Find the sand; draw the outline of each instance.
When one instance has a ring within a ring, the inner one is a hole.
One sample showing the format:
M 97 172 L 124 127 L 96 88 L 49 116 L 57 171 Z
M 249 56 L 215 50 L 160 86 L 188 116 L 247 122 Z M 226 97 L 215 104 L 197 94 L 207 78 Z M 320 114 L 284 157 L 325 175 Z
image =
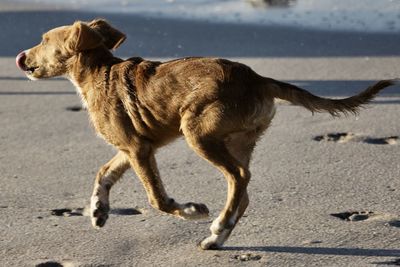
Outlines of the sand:
M 39 41 L 41 33 L 55 26 L 68 24 L 77 19 L 85 20 L 100 16 L 108 19 L 128 35 L 127 41 L 116 53 L 123 57 L 134 56 L 161 59 L 192 55 L 222 56 L 245 63 L 263 75 L 295 83 L 321 95 L 336 97 L 350 95 L 379 79 L 398 77 L 400 72 L 400 38 L 398 34 L 311 30 L 286 27 L 211 23 L 149 18 L 132 15 L 105 14 L 51 9 L 44 11 L 22 5 L 9 4 L 0 16 L 1 42 L 0 49 L 0 266 L 342 266 L 377 266 L 398 264 L 400 257 L 400 152 L 400 96 L 399 85 L 387 90 L 357 117 L 352 116 L 336 119 L 326 114 L 311 114 L 303 108 L 281 103 L 271 127 L 258 144 L 251 167 L 253 178 L 249 185 L 250 207 L 221 251 L 200 251 L 195 244 L 207 235 L 211 219 L 196 222 L 180 220 L 153 210 L 147 202 L 144 190 L 133 172 L 129 171 L 113 189 L 111 195 L 112 212 L 106 226 L 100 230 L 93 229 L 85 212 L 97 169 L 112 157 L 115 150 L 96 137 L 71 83 L 63 79 L 29 82 L 15 66 L 14 56 Z M 158 164 L 167 190 L 177 201 L 206 202 L 214 218 L 225 202 L 226 186 L 223 176 L 192 152 L 182 140 L 178 140 L 157 153 Z

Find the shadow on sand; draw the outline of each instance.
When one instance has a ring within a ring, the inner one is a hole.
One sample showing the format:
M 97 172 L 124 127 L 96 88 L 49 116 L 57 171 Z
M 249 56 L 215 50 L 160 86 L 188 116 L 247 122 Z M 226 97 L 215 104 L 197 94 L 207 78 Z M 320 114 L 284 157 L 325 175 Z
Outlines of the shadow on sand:
M 372 249 L 350 248 L 339 248 L 317 247 L 298 247 L 276 246 L 257 246 L 243 247 L 237 246 L 239 247 L 223 247 L 222 250 L 225 251 L 242 251 L 263 252 L 286 253 L 299 254 L 322 255 L 327 255 L 350 256 L 362 256 L 385 257 L 400 257 L 400 249 Z

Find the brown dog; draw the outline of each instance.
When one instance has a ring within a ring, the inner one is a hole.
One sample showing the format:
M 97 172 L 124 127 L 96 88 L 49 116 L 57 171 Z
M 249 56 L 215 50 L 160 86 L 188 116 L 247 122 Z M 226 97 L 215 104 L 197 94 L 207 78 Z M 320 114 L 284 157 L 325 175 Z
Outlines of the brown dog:
M 87 108 L 96 131 L 108 142 L 120 150 L 110 161 L 101 168 L 97 175 L 91 200 L 91 219 L 94 227 L 103 227 L 108 217 L 110 189 L 129 167 L 133 168 L 144 185 L 150 204 L 156 209 L 186 219 L 196 219 L 208 216 L 208 208 L 203 204 L 191 203 L 179 204 L 167 195 L 156 166 L 155 150 L 183 134 L 190 148 L 221 171 L 228 182 L 228 195 L 225 207 L 211 225 L 211 235 L 200 243 L 202 249 L 218 248 L 224 243 L 249 204 L 247 186 L 250 179 L 249 162 L 256 141 L 269 125 L 275 113 L 274 98 L 287 100 L 294 104 L 303 106 L 313 112 L 328 112 L 334 116 L 343 113 L 356 113 L 360 106 L 368 102 L 382 89 L 395 83 L 394 79 L 379 82 L 357 95 L 341 100 L 334 100 L 321 98 L 295 86 L 260 76 L 245 65 L 218 58 L 184 58 L 163 63 L 148 61 L 141 58 L 120 59 L 113 56 L 110 50 L 118 47 L 125 39 L 125 35 L 113 28 L 105 20 L 95 20 L 89 23 L 76 22 L 72 25 L 56 28 L 44 34 L 42 43 L 16 56 L 17 64 L 31 80 L 65 75 L 75 86 Z

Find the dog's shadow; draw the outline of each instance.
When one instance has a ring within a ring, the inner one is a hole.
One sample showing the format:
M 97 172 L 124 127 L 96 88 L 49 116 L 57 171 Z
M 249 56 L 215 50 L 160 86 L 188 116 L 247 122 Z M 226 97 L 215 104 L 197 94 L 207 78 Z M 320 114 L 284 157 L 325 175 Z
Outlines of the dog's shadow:
M 321 255 L 349 256 L 362 256 L 385 257 L 400 257 L 400 249 L 373 249 L 351 248 L 342 248 L 320 247 L 299 247 L 277 246 L 252 246 L 246 247 L 236 246 L 228 246 L 221 249 L 223 251 L 241 251 L 264 252 L 287 253 L 298 254 Z

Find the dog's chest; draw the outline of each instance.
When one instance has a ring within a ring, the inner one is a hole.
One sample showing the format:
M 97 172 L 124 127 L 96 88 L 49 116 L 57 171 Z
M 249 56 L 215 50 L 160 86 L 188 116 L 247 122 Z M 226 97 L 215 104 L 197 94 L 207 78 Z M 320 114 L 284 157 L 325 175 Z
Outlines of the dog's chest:
M 89 113 L 89 117 L 97 135 L 108 143 L 110 144 L 118 147 L 120 145 L 121 141 L 119 137 L 119 128 L 115 121 L 112 120 L 104 111 L 100 112 L 97 110 L 95 110 L 89 105 L 88 109 Z
M 116 98 L 105 99 L 96 97 L 92 98 L 90 92 L 87 95 L 89 117 L 92 124 L 98 136 L 105 140 L 108 143 L 114 146 L 118 147 L 125 146 L 129 143 L 131 138 L 134 133 L 134 130 L 131 119 L 129 117 L 123 107 Z

